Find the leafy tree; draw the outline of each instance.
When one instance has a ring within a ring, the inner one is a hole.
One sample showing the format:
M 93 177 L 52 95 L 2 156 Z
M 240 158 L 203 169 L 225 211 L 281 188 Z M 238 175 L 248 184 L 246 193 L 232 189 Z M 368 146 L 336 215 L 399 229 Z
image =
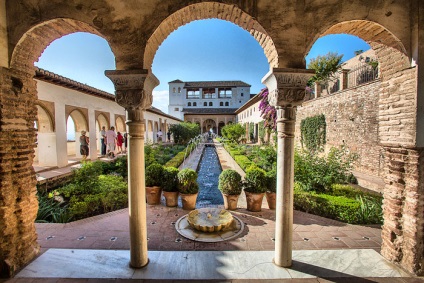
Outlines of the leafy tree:
M 232 141 L 237 142 L 241 137 L 245 135 L 245 128 L 241 126 L 243 125 L 237 124 L 228 124 L 221 129 L 221 132 L 224 138 L 228 139 Z
M 331 76 L 333 74 L 340 68 L 342 61 L 343 54 L 340 55 L 336 52 L 330 52 L 325 55 L 315 57 L 317 58 L 312 58 L 308 65 L 308 69 L 312 69 L 315 70 L 315 74 L 308 82 L 308 86 L 312 86 L 315 81 L 327 81 Z
M 174 141 L 178 144 L 186 144 L 193 138 L 200 134 L 200 127 L 198 124 L 186 122 L 182 122 L 184 123 L 170 125 L 170 130 L 169 130 L 174 137 Z

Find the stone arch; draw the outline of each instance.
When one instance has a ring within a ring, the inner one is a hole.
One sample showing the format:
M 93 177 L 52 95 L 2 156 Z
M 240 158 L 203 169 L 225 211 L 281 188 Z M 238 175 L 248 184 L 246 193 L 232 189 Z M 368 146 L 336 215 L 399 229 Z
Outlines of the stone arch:
M 36 122 L 37 120 L 37 131 L 40 133 L 49 133 L 54 132 L 54 126 L 53 117 L 49 110 L 48 110 L 43 106 L 39 104 L 36 104 L 37 110 L 37 117 Z
M 397 263 L 412 273 L 424 274 L 422 264 L 424 247 L 422 243 L 424 232 L 422 221 L 423 217 L 423 206 L 414 204 L 422 203 L 423 199 L 421 181 L 423 160 L 421 148 L 417 148 L 416 132 L 418 131 L 417 121 L 420 114 L 415 107 L 404 107 L 407 105 L 418 105 L 416 87 L 417 68 L 412 67 L 408 52 L 402 42 L 395 35 L 382 25 L 374 22 L 362 20 L 354 20 L 339 23 L 323 29 L 324 31 L 316 37 L 332 34 L 344 33 L 357 36 L 366 41 L 375 52 L 379 63 L 381 83 L 378 92 L 378 111 L 377 115 L 378 131 L 378 138 L 384 157 L 384 170 L 383 210 L 384 224 L 382 228 L 382 239 L 381 254 L 390 261 Z
M 107 131 L 110 127 L 109 125 L 110 125 L 108 118 L 102 113 L 101 113 L 97 115 L 96 119 L 97 125 L 98 123 L 97 131 L 99 131 L 102 129 L 103 125 Z
M 308 52 L 319 37 L 332 34 L 348 34 L 356 36 L 367 42 L 375 51 L 380 63 L 380 68 L 383 80 L 391 77 L 395 73 L 406 68 L 410 67 L 410 62 L 405 48 L 401 41 L 396 36 L 383 26 L 375 22 L 363 20 L 353 20 L 349 21 L 341 22 L 328 27 L 323 28 L 321 32 L 314 37 L 313 41 L 308 44 L 307 48 Z
M 27 31 L 20 39 L 16 45 L 11 56 L 10 63 L 10 67 L 31 74 L 34 68 L 34 62 L 37 62 L 42 53 L 45 49 L 48 46 L 55 40 L 67 35 L 77 32 L 85 32 L 97 35 L 103 38 L 105 38 L 96 28 L 84 22 L 66 18 L 57 18 L 37 24 Z
M 122 133 L 126 132 L 126 126 L 125 121 L 122 116 L 117 116 L 116 119 L 115 123 L 116 127 L 116 132 L 120 132 Z
M 82 113 L 82 111 L 78 109 L 73 109 L 69 114 L 67 118 L 66 116 L 66 122 L 70 116 L 73 120 L 75 125 L 75 132 L 79 132 L 83 130 L 87 131 L 88 129 L 88 125 L 86 116 Z
M 228 21 L 237 25 L 251 34 L 263 49 L 266 57 L 271 68 L 277 68 L 279 63 L 277 50 L 272 39 L 258 21 L 253 17 L 244 11 L 234 5 L 215 2 L 205 2 L 190 5 L 183 8 L 170 15 L 160 24 L 147 41 L 144 56 L 144 69 L 151 69 L 154 57 L 159 47 L 166 38 L 175 30 L 184 25 L 196 20 L 213 19 L 218 19 Z

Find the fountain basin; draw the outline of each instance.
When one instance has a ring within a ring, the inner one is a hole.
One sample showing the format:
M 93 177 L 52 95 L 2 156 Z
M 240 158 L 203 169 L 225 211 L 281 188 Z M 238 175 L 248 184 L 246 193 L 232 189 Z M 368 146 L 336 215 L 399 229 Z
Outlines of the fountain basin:
M 233 217 L 231 213 L 225 209 L 211 208 L 203 208 L 197 209 L 192 211 L 188 214 L 187 221 L 191 227 L 199 231 L 206 232 L 217 232 L 227 228 L 231 225 L 233 221 Z

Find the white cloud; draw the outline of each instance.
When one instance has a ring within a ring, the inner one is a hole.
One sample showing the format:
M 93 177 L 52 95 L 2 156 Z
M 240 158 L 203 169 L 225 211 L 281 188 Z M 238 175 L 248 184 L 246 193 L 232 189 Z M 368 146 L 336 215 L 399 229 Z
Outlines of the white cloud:
M 169 96 L 169 92 L 168 90 L 164 90 L 156 91 L 154 89 L 153 94 L 153 106 L 157 108 L 166 113 L 168 113 Z

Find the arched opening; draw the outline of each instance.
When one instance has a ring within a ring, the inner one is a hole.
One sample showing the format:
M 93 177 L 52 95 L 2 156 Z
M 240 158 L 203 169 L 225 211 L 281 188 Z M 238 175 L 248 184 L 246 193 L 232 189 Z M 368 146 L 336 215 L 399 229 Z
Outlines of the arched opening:
M 413 192 L 418 193 L 418 183 L 405 185 L 406 176 L 404 172 L 411 166 L 416 169 L 417 163 L 413 164 L 406 162 L 397 167 L 392 166 L 400 160 L 405 160 L 417 152 L 411 151 L 402 151 L 401 148 L 415 146 L 415 128 L 416 115 L 422 115 L 413 108 L 404 108 L 405 103 L 415 104 L 413 81 L 407 78 L 415 76 L 416 70 L 411 64 L 407 53 L 401 41 L 388 30 L 379 24 L 370 21 L 356 20 L 341 23 L 325 28 L 323 32 L 315 37 L 332 34 L 344 33 L 360 37 L 370 45 L 375 55 L 375 60 L 366 54 L 356 56 L 361 64 L 369 64 L 375 61 L 378 66 L 378 79 L 364 82 L 364 77 L 361 75 L 355 79 L 356 86 L 350 84 L 347 77 L 356 67 L 349 68 L 342 76 L 340 89 L 345 91 L 337 97 L 337 90 L 331 95 L 332 103 L 342 106 L 342 113 L 327 115 L 326 122 L 343 124 L 344 138 L 339 138 L 337 143 L 349 143 L 353 149 L 359 152 L 360 158 L 360 166 L 380 176 L 383 195 L 383 210 L 384 224 L 382 230 L 382 255 L 391 261 L 399 263 L 413 273 L 421 268 L 419 262 L 412 259 L 418 257 L 417 253 L 408 247 L 410 242 L 415 242 L 417 238 L 421 239 L 422 235 L 405 235 L 404 231 L 417 229 L 416 225 L 404 219 L 414 219 L 418 221 L 422 216 L 416 217 L 416 210 L 407 210 L 401 203 L 418 201 L 416 197 L 409 193 L 400 203 L 398 195 L 404 195 L 405 191 L 413 187 Z M 402 88 L 392 87 L 402 81 Z M 320 109 L 319 103 L 315 103 L 315 109 Z M 344 101 L 336 101 L 344 96 Z M 392 109 L 398 109 L 398 114 Z M 297 119 L 303 119 L 301 114 Z M 350 85 L 356 89 L 349 89 Z
M 217 133 L 216 128 L 217 130 L 215 121 L 211 119 L 208 119 L 203 122 L 203 133 L 210 132 Z
M 221 121 L 220 123 L 219 121 L 218 128 L 218 135 L 221 136 L 221 130 L 223 126 L 224 128 L 225 124 L 225 123 Z
M 78 159 L 81 157 L 80 150 L 80 141 L 81 131 L 86 131 L 88 134 L 88 125 L 86 117 L 79 108 L 71 111 L 67 118 L 67 130 L 66 128 L 67 136 L 67 154 L 69 159 L 74 159 L 74 158 Z
M 103 139 L 104 144 L 103 145 L 103 154 L 101 149 L 102 147 L 102 140 L 103 138 L 101 134 L 101 131 L 106 131 L 110 128 L 108 119 L 107 118 L 104 114 L 101 113 L 97 115 L 96 124 L 96 130 L 97 150 L 98 154 L 102 155 L 105 155 L 106 153 L 106 143 Z
M 147 125 L 147 142 L 150 143 L 148 142 L 153 142 L 154 138 L 153 131 L 153 124 L 151 120 L 148 120 Z
M 56 140 L 55 139 L 54 129 L 54 125 L 51 113 L 44 106 L 37 104 L 37 119 L 35 122 L 35 127 L 37 131 L 37 145 L 35 149 L 35 154 L 33 162 L 34 166 L 54 166 L 56 160 L 52 158 L 51 150 L 55 149 Z
M 126 127 L 125 122 L 123 117 L 119 116 L 116 119 L 116 131 L 121 133 L 122 135 L 125 131 L 126 133 Z
M 144 68 L 149 69 L 151 68 L 156 52 L 164 40 L 175 30 L 189 23 L 197 20 L 212 19 L 218 19 L 232 22 L 250 33 L 260 45 L 264 51 L 269 64 L 271 68 L 278 68 L 278 53 L 271 38 L 265 30 L 256 19 L 234 5 L 223 4 L 223 3 L 212 2 L 210 3 L 202 3 L 190 5 L 179 10 L 168 17 L 163 21 L 148 40 L 146 46 L 144 57 Z

